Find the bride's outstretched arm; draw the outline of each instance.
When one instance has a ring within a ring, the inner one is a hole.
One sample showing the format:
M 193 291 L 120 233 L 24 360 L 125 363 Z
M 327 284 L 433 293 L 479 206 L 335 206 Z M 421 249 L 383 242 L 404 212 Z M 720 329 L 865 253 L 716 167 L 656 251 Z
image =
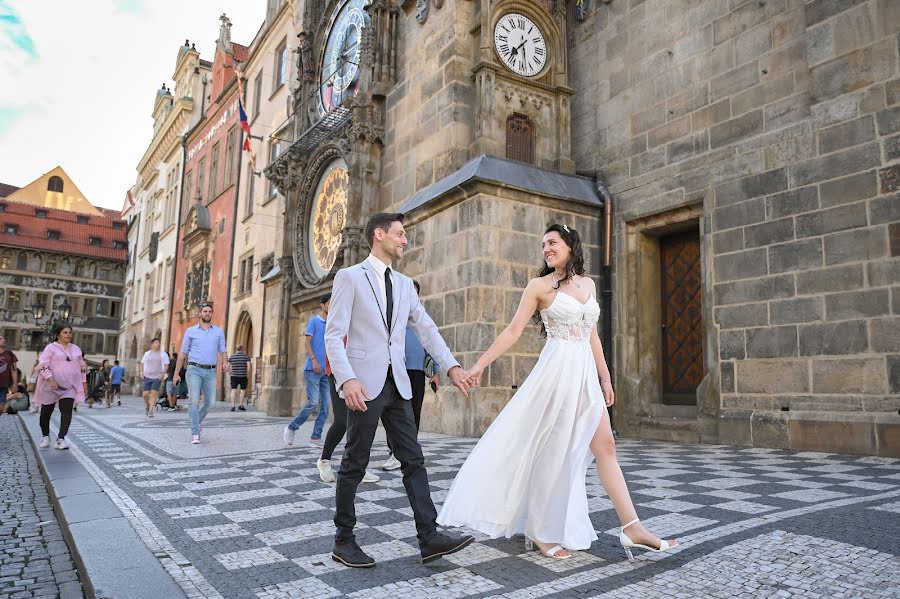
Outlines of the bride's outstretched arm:
M 480 380 L 484 370 L 494 361 L 508 350 L 519 338 L 534 313 L 538 309 L 540 293 L 546 293 L 546 284 L 539 279 L 532 279 L 524 291 L 517 310 L 512 320 L 469 371 L 471 381 L 476 385 L 480 384 Z

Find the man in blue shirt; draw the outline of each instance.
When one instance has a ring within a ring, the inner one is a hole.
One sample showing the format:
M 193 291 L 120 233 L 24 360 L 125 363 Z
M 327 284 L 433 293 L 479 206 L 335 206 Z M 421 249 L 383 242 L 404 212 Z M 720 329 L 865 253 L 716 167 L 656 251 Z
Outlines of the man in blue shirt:
M 288 425 L 283 432 L 283 439 L 287 445 L 293 445 L 295 433 L 315 409 L 319 410 L 309 444 L 310 447 L 321 447 L 321 440 L 322 432 L 328 416 L 330 393 L 329 389 L 330 385 L 329 378 L 325 371 L 325 335 L 326 323 L 331 297 L 330 292 L 322 297 L 320 303 L 321 312 L 310 320 L 306 329 L 305 346 L 307 357 L 304 370 L 307 398 L 307 404 Z
M 408 327 L 406 331 L 405 348 L 405 361 L 412 389 L 411 408 L 412 406 L 417 432 L 420 425 L 422 408 L 424 400 L 426 379 L 436 393 L 440 384 L 439 366 L 425 350 L 420 341 L 412 329 Z M 400 462 L 393 454 L 389 438 L 387 442 L 390 454 L 382 466 L 382 469 L 387 471 L 396 470 L 402 466 Z M 420 294 L 420 285 L 417 280 L 412 280 L 417 294 Z
M 183 362 L 186 357 L 188 366 L 186 373 L 189 399 L 189 412 L 192 437 L 192 444 L 200 444 L 201 426 L 216 396 L 217 368 L 220 359 L 223 374 L 228 371 L 225 337 L 223 330 L 211 323 L 213 308 L 208 304 L 202 304 L 200 311 L 200 322 L 186 330 L 175 370 L 174 381 L 176 388 L 181 379 L 180 374 Z M 205 402 L 200 407 L 200 396 L 202 390 Z
M 124 367 L 120 365 L 119 361 L 116 359 L 110 373 L 111 389 L 111 397 L 116 400 L 117 405 L 121 407 L 121 385 L 126 371 Z

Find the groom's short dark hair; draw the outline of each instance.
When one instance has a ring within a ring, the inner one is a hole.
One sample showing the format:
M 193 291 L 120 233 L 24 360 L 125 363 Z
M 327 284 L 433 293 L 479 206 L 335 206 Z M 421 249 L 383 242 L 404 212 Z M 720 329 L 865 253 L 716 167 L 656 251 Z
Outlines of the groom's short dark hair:
M 370 217 L 365 227 L 365 236 L 371 249 L 374 245 L 375 235 L 375 229 L 381 229 L 386 232 L 389 230 L 392 223 L 397 222 L 403 223 L 405 217 L 403 213 L 382 213 L 377 213 Z

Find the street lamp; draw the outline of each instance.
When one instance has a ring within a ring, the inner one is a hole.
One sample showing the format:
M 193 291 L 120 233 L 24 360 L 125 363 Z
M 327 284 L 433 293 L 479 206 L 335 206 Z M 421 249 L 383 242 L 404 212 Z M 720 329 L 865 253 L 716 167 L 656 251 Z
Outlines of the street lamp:
M 62 304 L 48 316 L 48 320 L 44 324 L 42 333 L 46 333 L 49 339 L 52 337 L 53 329 L 60 324 L 67 322 L 71 314 L 71 307 L 65 299 Z M 43 304 L 34 303 L 31 308 L 32 315 L 36 324 L 41 325 L 40 321 L 45 317 L 45 308 Z

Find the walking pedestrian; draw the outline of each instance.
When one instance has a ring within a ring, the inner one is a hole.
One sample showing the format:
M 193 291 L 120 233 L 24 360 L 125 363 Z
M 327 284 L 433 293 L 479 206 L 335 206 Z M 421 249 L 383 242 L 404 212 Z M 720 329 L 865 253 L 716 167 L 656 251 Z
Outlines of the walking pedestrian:
M 181 368 L 186 357 L 188 366 L 186 373 L 188 387 L 190 423 L 192 436 L 191 444 L 200 444 L 201 426 L 215 398 L 217 381 L 217 370 L 220 363 L 223 374 L 227 372 L 229 367 L 227 359 L 225 336 L 221 328 L 211 323 L 214 308 L 209 304 L 202 304 L 200 310 L 200 322 L 186 330 L 177 362 L 174 382 L 178 385 L 181 379 Z M 200 400 L 201 391 L 205 401 L 201 407 Z
M 251 359 L 244 351 L 243 345 L 238 345 L 234 354 L 228 358 L 230 366 L 231 374 L 230 378 L 231 386 L 231 411 L 234 412 L 237 398 L 240 397 L 240 402 L 237 408 L 241 411 L 246 411 L 245 404 L 248 392 L 248 383 Z
M 440 385 L 440 371 L 439 366 L 425 350 L 412 328 L 407 328 L 405 343 L 406 364 L 412 390 L 411 404 L 417 433 L 419 431 L 425 392 L 427 382 L 435 393 Z M 393 471 L 401 468 L 401 463 L 394 455 L 390 440 L 387 437 L 387 443 L 390 453 L 388 459 L 382 464 L 382 469 L 386 471 Z M 418 296 L 420 293 L 420 285 L 417 280 L 412 281 Z
M 151 348 L 144 355 L 139 365 L 139 372 L 142 383 L 143 398 L 145 406 L 146 417 L 153 417 L 156 404 L 161 386 L 164 380 L 169 362 L 169 357 L 167 353 L 160 350 L 160 338 L 153 338 L 151 342 Z
M 120 365 L 119 361 L 116 359 L 110 373 L 111 391 L 110 391 L 112 399 L 115 399 L 118 406 L 121 406 L 121 386 L 126 371 L 124 367 Z
M 170 362 L 167 369 L 166 382 L 166 393 L 169 405 L 169 411 L 175 411 L 180 409 L 177 404 L 177 386 L 174 381 L 175 377 L 175 372 L 178 356 L 177 352 L 170 355 Z
M 69 325 L 62 325 L 56 330 L 55 341 L 46 346 L 39 359 L 39 372 L 34 401 L 41 406 L 39 422 L 42 436 L 39 446 L 46 449 L 50 444 L 50 420 L 57 404 L 60 411 L 60 425 L 55 448 L 62 450 L 69 449 L 65 439 L 76 403 L 84 403 L 87 390 L 87 368 L 81 349 L 72 342 L 74 329 Z
M 331 483 L 335 481 L 335 477 L 331 463 L 331 459 L 334 451 L 345 435 L 347 427 L 347 408 L 344 400 L 340 398 L 337 391 L 333 374 L 330 367 L 330 363 L 326 353 L 325 366 L 325 372 L 329 381 L 329 391 L 333 413 L 333 421 L 327 432 L 323 443 L 321 456 L 316 465 L 323 483 Z M 362 480 L 363 483 L 372 483 L 380 481 L 380 477 L 367 469 Z
M 304 371 L 304 376 L 306 385 L 307 403 L 285 429 L 283 433 L 283 439 L 287 445 L 293 445 L 295 433 L 308 418 L 315 409 L 319 410 L 309 443 L 309 447 L 321 447 L 321 435 L 328 416 L 329 398 L 329 382 L 324 370 L 325 358 L 325 330 L 331 297 L 331 293 L 323 295 L 320 301 L 320 313 L 314 317 L 307 323 L 305 345 L 307 356 Z
M 14 353 L 6 348 L 6 339 L 0 334 L 0 415 L 6 411 L 7 396 L 12 394 L 16 394 L 18 390 L 18 384 L 19 380 L 17 368 L 17 358 Z

